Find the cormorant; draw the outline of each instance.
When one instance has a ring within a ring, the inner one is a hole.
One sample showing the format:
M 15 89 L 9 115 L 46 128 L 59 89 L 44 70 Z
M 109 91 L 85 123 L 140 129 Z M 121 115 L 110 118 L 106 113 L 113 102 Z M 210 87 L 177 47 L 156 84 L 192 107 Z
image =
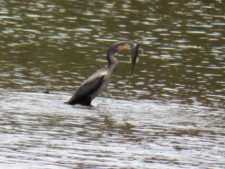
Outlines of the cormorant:
M 74 94 L 67 103 L 68 104 L 72 105 L 79 104 L 87 106 L 91 106 L 91 102 L 102 90 L 106 88 L 107 84 L 108 84 L 112 74 L 117 66 L 119 62 L 118 61 L 114 56 L 114 54 L 123 51 L 131 50 L 131 63 L 132 61 L 131 73 L 133 73 L 136 61 L 138 54 L 139 43 L 132 41 L 120 41 L 112 44 L 108 50 L 107 55 L 107 57 L 108 65 L 98 70 L 87 79 L 85 80 Z

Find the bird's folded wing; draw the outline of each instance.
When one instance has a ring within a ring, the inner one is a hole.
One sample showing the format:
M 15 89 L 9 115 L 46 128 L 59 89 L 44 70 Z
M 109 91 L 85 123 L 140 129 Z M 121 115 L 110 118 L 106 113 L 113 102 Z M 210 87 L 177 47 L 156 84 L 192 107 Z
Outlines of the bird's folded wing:
M 79 99 L 89 96 L 95 92 L 100 88 L 103 83 L 104 79 L 104 75 L 100 75 L 102 76 L 95 76 L 94 78 L 90 78 L 85 81 L 80 87 L 74 95 L 70 100 L 70 103 L 72 100 Z

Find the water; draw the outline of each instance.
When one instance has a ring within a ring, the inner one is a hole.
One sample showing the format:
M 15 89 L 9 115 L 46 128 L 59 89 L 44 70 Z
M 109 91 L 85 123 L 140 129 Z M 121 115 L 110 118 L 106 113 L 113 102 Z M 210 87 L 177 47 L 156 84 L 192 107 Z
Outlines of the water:
M 0 113 L 0 168 L 126 168 L 155 168 L 159 169 L 190 168 L 223 168 L 225 164 L 225 149 L 224 110 L 225 98 L 224 94 L 225 80 L 225 48 L 224 44 L 225 8 L 222 1 L 191 1 L 187 2 L 175 1 L 116 1 L 108 2 L 104 1 L 90 2 L 70 0 L 64 1 L 7 1 L 1 0 L 0 7 Z M 118 57 L 121 62 L 107 90 L 93 102 L 95 106 L 92 110 L 81 107 L 74 107 L 64 104 L 83 80 L 98 68 L 106 64 L 105 55 L 107 48 L 116 40 L 139 40 L 141 44 L 140 60 L 136 68 L 134 77 L 129 78 L 130 66 L 127 54 L 120 54 Z M 50 94 L 44 94 L 45 91 L 50 91 Z
M 5 97 L 1 97 L 2 101 L 0 105 L 3 109 L 4 114 L 1 115 L 1 144 L 0 167 L 25 168 L 172 168 L 222 168 L 225 162 L 224 157 L 225 153 L 224 138 L 224 122 L 225 117 L 224 112 L 218 111 L 213 111 L 205 107 L 194 107 L 178 104 L 168 104 L 146 100 L 138 101 L 140 100 L 129 101 L 104 98 L 99 98 L 94 101 L 95 109 L 89 109 L 77 108 L 61 103 L 70 96 L 62 93 L 49 94 L 17 92 L 6 92 Z

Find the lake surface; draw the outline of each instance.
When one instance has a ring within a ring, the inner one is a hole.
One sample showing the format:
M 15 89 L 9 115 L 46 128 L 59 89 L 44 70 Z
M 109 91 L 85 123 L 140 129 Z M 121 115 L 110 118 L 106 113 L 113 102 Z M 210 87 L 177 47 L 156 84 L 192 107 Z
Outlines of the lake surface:
M 221 0 L 209 1 L 196 0 L 185 2 L 176 0 L 168 1 L 101 1 L 93 2 L 69 0 L 61 1 L 50 0 L 46 1 L 42 0 L 38 1 L 0 0 L 0 133 L 0 168 L 42 169 L 101 168 L 122 168 L 126 169 L 135 168 L 165 169 L 184 168 L 191 169 L 215 168 L 222 169 L 225 165 L 225 65 L 225 7 Z M 64 104 L 71 96 L 79 85 L 92 73 L 106 64 L 106 51 L 111 44 L 119 40 L 137 40 L 141 43 L 140 59 L 136 66 L 134 77 L 129 77 L 130 68 L 129 53 L 119 54 L 120 65 L 115 73 L 107 90 L 93 102 L 94 108 L 75 107 Z

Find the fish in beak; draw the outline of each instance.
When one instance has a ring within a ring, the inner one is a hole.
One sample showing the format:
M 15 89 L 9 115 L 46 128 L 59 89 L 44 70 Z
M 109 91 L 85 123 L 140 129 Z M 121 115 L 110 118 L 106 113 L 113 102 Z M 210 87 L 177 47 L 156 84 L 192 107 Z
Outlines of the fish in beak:
M 137 60 L 139 47 L 139 43 L 135 42 L 134 41 L 132 46 L 131 53 L 131 74 L 135 73 L 134 72 L 135 65 Z

